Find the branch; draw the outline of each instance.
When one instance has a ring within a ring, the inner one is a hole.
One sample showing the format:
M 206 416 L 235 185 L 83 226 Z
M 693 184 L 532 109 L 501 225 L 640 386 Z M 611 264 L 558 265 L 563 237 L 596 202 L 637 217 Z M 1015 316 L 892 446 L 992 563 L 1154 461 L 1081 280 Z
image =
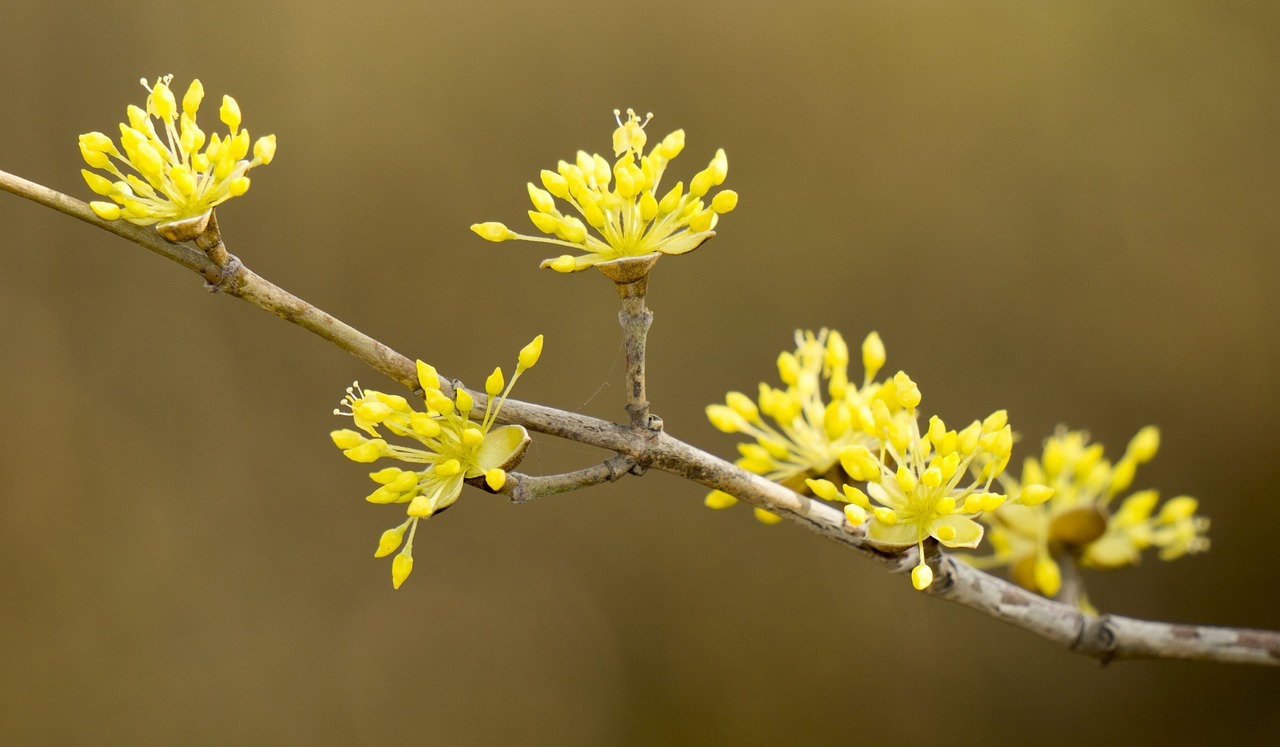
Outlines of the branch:
M 628 456 L 619 454 L 598 465 L 567 473 L 547 476 L 532 476 L 519 473 L 508 473 L 508 482 L 500 492 L 509 494 L 513 503 L 524 503 L 543 496 L 567 492 L 608 482 L 615 482 L 636 467 L 636 461 Z
M 541 478 L 522 475 L 512 490 L 513 499 L 519 499 L 520 482 L 526 482 L 525 494 L 534 497 L 611 480 L 626 458 L 640 468 L 652 467 L 731 494 L 749 504 L 770 511 L 901 573 L 916 565 L 915 549 L 899 555 L 884 554 L 868 543 L 862 529 L 848 525 L 841 510 L 801 495 L 645 425 L 626 426 L 530 403 L 507 400 L 500 419 L 540 432 L 608 450 L 620 455 L 600 465 L 564 475 Z M 1088 616 L 1069 605 L 1049 600 L 957 561 L 929 543 L 926 556 L 936 573 L 928 592 L 1049 639 L 1079 653 L 1106 661 L 1125 658 L 1166 658 L 1280 666 L 1280 632 L 1164 623 L 1112 615 Z M 229 253 L 225 265 L 213 261 L 200 249 L 168 242 L 152 231 L 125 223 L 101 221 L 81 201 L 0 171 L 0 187 L 123 237 L 201 274 L 212 290 L 238 297 L 323 337 L 410 389 L 417 387 L 415 362 L 253 273 Z M 479 409 L 485 405 L 484 392 L 473 392 Z M 643 371 L 643 355 L 637 361 Z

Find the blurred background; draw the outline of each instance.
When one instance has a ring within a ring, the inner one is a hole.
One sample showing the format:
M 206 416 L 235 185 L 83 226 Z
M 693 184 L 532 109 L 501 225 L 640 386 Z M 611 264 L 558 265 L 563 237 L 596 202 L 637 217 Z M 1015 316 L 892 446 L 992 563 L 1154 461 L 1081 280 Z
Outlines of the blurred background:
M 525 182 L 580 148 L 608 152 L 615 106 L 655 112 L 651 137 L 684 127 L 688 145 L 669 173 L 685 180 L 724 146 L 741 204 L 700 252 L 660 262 L 651 281 L 650 397 L 672 433 L 728 457 L 735 441 L 707 425 L 702 407 L 776 376 L 774 360 L 797 328 L 836 327 L 854 344 L 873 328 L 924 390 L 926 409 L 960 423 L 1005 406 L 1028 455 L 1059 422 L 1088 429 L 1116 455 L 1141 425 L 1160 424 L 1165 445 L 1134 485 L 1197 496 L 1213 521 L 1211 553 L 1088 579 L 1102 610 L 1183 622 L 1280 628 L 1272 545 L 1280 518 L 1280 339 L 1278 221 L 1280 6 L 1266 2 L 667 2 L 366 2 L 125 3 L 95 12 L 67 1 L 6 5 L 0 88 L 0 168 L 88 200 L 75 136 L 110 131 L 145 94 L 136 79 L 173 72 L 179 94 L 197 76 L 208 92 L 202 123 L 212 130 L 219 96 L 235 95 L 251 133 L 279 136 L 277 161 L 254 173 L 251 194 L 218 210 L 228 244 L 251 268 L 406 353 L 474 384 L 538 332 L 548 337 L 542 363 L 518 384 L 518 398 L 623 420 L 617 298 L 603 277 L 537 271 L 543 246 L 484 243 L 467 226 L 495 219 L 527 232 Z M 19 744 L 817 744 L 910 739 L 1010 743 L 1199 743 L 1229 735 L 1256 742 L 1280 730 L 1274 670 L 1169 662 L 1097 663 L 967 610 L 914 592 L 907 581 L 790 525 L 761 527 L 746 508 L 711 512 L 699 487 L 659 474 L 517 507 L 474 490 L 417 536 L 414 577 L 393 594 L 388 561 L 371 558 L 380 531 L 400 522 L 401 508 L 366 505 L 367 469 L 343 459 L 329 441 L 333 408 L 350 381 L 393 387 L 343 352 L 240 301 L 206 294 L 198 277 L 131 244 L 6 193 L 0 196 L 0 376 L 6 419 L 0 457 L 0 736 Z M 606 455 L 539 437 L 522 468 L 533 473 L 582 467 Z

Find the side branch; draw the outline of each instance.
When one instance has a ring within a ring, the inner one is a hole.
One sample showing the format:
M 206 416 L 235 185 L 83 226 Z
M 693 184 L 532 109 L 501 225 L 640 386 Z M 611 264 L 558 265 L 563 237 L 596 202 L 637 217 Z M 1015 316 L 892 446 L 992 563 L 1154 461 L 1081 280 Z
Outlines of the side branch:
M 807 498 L 648 426 L 648 422 L 627 426 L 539 405 L 507 399 L 500 420 L 617 453 L 603 464 L 564 475 L 539 478 L 522 475 L 511 493 L 516 500 L 523 481 L 527 496 L 545 495 L 612 480 L 631 467 L 653 467 L 727 493 L 783 517 L 901 573 L 916 565 L 915 549 L 899 556 L 884 554 L 869 544 L 862 529 L 848 525 L 842 512 L 825 503 Z M 1280 666 L 1280 632 L 1274 631 L 1170 624 L 1112 615 L 1087 616 L 1068 604 L 1052 601 L 959 562 L 926 543 L 927 558 L 936 575 L 926 592 L 958 603 L 1061 644 L 1071 650 L 1106 661 L 1118 658 L 1167 658 Z M 81 201 L 1 171 L 0 188 L 52 208 L 123 237 L 200 274 L 214 290 L 238 297 L 323 337 L 411 390 L 417 387 L 414 361 L 251 272 L 230 254 L 224 263 L 214 263 L 202 250 L 168 242 L 153 231 L 123 222 L 103 222 Z M 484 408 L 485 395 L 474 391 L 477 407 Z M 648 323 L 639 312 L 636 321 L 647 331 Z M 644 372 L 641 354 L 637 372 Z M 642 386 L 636 403 L 645 398 Z M 643 337 L 636 337 L 643 351 Z
M 508 475 L 508 485 L 498 492 L 508 493 L 512 503 L 525 503 L 543 496 L 568 492 L 608 482 L 615 482 L 625 475 L 636 466 L 636 461 L 631 457 L 619 454 L 598 465 L 567 473 L 545 476 L 533 476 L 520 473 L 512 473 Z

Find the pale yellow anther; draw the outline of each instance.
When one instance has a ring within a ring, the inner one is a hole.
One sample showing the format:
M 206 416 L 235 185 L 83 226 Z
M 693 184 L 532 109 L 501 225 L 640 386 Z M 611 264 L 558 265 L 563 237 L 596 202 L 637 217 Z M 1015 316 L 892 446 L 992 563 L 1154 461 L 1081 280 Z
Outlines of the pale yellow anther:
M 704 500 L 704 505 L 713 509 L 721 509 L 728 508 L 738 503 L 738 498 L 719 490 L 713 490 L 708 494 Z
M 957 505 L 956 501 L 953 497 L 945 496 L 936 501 L 934 509 L 936 514 L 945 516 L 954 513 Z
M 484 441 L 484 433 L 479 427 L 465 427 L 461 433 L 461 441 L 464 446 L 473 448 L 478 446 Z
M 496 367 L 486 380 L 485 387 L 486 394 L 491 398 L 496 396 L 502 392 L 505 386 L 505 381 L 503 373 L 500 367 Z
M 844 513 L 847 520 L 852 526 L 860 526 L 866 522 L 868 516 L 866 510 L 861 506 L 853 503 L 849 503 L 844 506 Z
M 972 514 L 981 513 L 984 509 L 985 503 L 981 494 L 971 494 L 966 496 L 962 509 L 964 513 Z
M 815 496 L 824 500 L 835 501 L 839 499 L 839 494 L 835 485 L 830 481 L 823 479 L 818 479 L 806 478 L 805 482 Z
M 518 361 L 517 374 L 534 367 L 538 361 L 543 350 L 544 336 L 539 334 L 519 352 Z
M 230 96 L 224 94 L 220 111 L 220 118 L 223 123 L 227 125 L 232 135 L 237 134 L 241 120 L 241 113 L 237 102 Z
M 438 477 L 447 478 L 458 474 L 462 469 L 461 464 L 458 459 L 452 458 L 434 465 L 434 474 Z
M 393 586 L 396 590 L 401 586 L 411 573 L 413 565 L 413 558 L 406 552 L 402 552 L 393 560 L 392 571 Z
M 711 203 L 711 209 L 718 214 L 725 214 L 734 210 L 738 203 L 738 194 L 732 190 L 724 190 L 715 195 Z
M 920 564 L 913 568 L 911 575 L 913 587 L 918 590 L 923 590 L 930 586 L 933 580 L 933 570 L 925 563 L 921 562 Z
M 936 529 L 935 534 L 937 539 L 942 542 L 949 542 L 955 539 L 957 533 L 954 527 L 947 525 L 942 525 Z
M 233 196 L 240 196 L 246 193 L 250 186 L 250 178 L 242 176 L 230 180 L 228 187 L 229 193 Z

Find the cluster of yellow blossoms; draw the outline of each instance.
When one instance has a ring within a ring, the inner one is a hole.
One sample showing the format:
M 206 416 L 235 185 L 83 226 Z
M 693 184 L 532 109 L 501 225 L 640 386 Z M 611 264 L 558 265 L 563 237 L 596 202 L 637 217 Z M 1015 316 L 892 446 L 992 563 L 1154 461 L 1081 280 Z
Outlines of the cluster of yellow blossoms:
M 910 575 L 917 590 L 930 586 L 934 574 L 925 560 L 925 539 L 953 548 L 977 548 L 988 525 L 993 555 L 966 558 L 980 566 L 1008 565 L 1015 582 L 1052 598 L 1061 590 L 1063 561 L 1104 569 L 1137 564 L 1142 550 L 1154 546 L 1163 560 L 1208 549 L 1208 520 L 1196 515 L 1196 499 L 1179 495 L 1157 509 L 1158 494 L 1150 489 L 1131 493 L 1113 511 L 1110 504 L 1132 484 L 1137 466 L 1154 458 L 1160 439 L 1154 426 L 1141 430 L 1113 465 L 1083 432 L 1062 430 L 1046 441 L 1041 459 L 1027 458 L 1019 479 L 1005 473 L 1015 439 L 1003 410 L 955 431 L 933 416 L 923 432 L 919 425 L 920 390 L 904 371 L 877 381 L 886 359 L 885 346 L 874 331 L 862 343 L 863 380 L 858 386 L 848 380 L 849 349 L 838 331 L 796 332 L 796 349 L 777 358 L 781 389 L 761 382 L 756 400 L 736 391 L 706 413 L 721 432 L 747 434 L 753 441 L 739 445 L 738 465 L 799 492 L 842 504 L 849 524 L 864 527 L 868 540 L 888 550 L 918 549 L 919 561 Z M 648 120 L 627 109 L 625 122 L 615 109 L 614 161 L 580 150 L 575 160 L 541 172 L 542 189 L 529 182 L 530 219 L 546 237 L 519 235 L 497 221 L 472 225 L 472 231 L 492 242 L 520 239 L 562 245 L 584 253 L 547 258 L 541 265 L 566 274 L 597 266 L 617 282 L 630 273 L 643 274 L 658 256 L 690 253 L 713 235 L 719 216 L 735 209 L 739 197 L 732 189 L 709 194 L 727 179 L 727 159 L 723 149 L 688 183 L 658 191 L 666 166 L 684 149 L 684 131 L 676 130 L 645 152 Z M 426 411 L 415 410 L 404 397 L 351 386 L 338 413 L 352 418 L 356 428 L 333 431 L 330 437 L 349 459 L 363 464 L 390 457 L 423 469 L 384 468 L 369 475 L 377 485 L 368 502 L 407 504 L 408 520 L 380 536 L 376 558 L 400 550 L 392 565 L 393 586 L 398 589 L 413 569 L 412 546 L 417 524 L 454 504 L 465 483 L 498 492 L 531 441 L 525 428 L 514 425 L 494 427 L 502 405 L 518 377 L 537 362 L 543 345 L 541 335 L 521 351 L 510 384 L 497 368 L 484 383 L 488 399 L 478 422 L 472 420 L 475 399 L 462 388 L 445 397 L 434 367 L 417 362 Z M 248 169 L 271 162 L 277 148 L 274 134 L 251 141 L 235 99 L 224 95 L 219 114 L 229 133 L 207 136 L 195 122 L 205 91 L 195 79 L 178 105 L 166 75 L 147 88 L 146 108 L 129 105 L 120 138 L 122 151 L 100 131 L 79 136 L 84 161 L 115 179 L 82 169 L 90 190 L 110 200 L 89 203 L 100 218 L 153 226 L 171 241 L 192 238 L 204 230 L 214 207 L 249 189 Z M 714 490 L 705 500 L 714 509 L 737 504 L 733 496 Z M 390 445 L 378 429 L 416 441 L 422 448 Z M 781 517 L 756 508 L 756 518 L 772 525 Z M 580 218 L 560 212 L 557 198 L 571 206 Z
M 277 148 L 274 134 L 260 138 L 252 145 L 253 159 L 247 161 L 251 142 L 249 132 L 241 127 L 241 114 L 237 102 L 229 96 L 223 96 L 219 118 L 230 130 L 224 137 L 216 133 L 207 137 L 197 124 L 197 112 L 205 93 L 200 80 L 193 80 L 179 106 L 169 85 L 173 76 L 162 76 L 151 88 L 143 78 L 142 83 L 149 91 L 145 109 L 131 105 L 127 109 L 128 124 L 120 124 L 122 154 L 109 137 L 98 131 L 79 136 L 80 151 L 90 167 L 107 171 L 115 181 L 88 170 L 81 171 L 91 190 L 111 201 L 91 201 L 90 208 L 104 220 L 122 219 L 141 226 L 161 224 L 158 228 L 181 221 L 206 219 L 211 209 L 231 198 L 245 193 L 251 184 L 245 173 L 254 166 L 270 163 Z M 163 134 L 158 132 L 152 118 L 161 122 Z
M 537 229 L 551 238 L 517 234 L 498 221 L 472 225 L 472 230 L 485 239 L 496 242 L 518 239 L 561 245 L 586 253 L 579 255 L 566 254 L 545 260 L 541 266 L 565 273 L 578 272 L 613 260 L 683 254 L 694 250 L 713 235 L 718 216 L 733 210 L 739 198 L 734 191 L 722 190 L 705 202 L 711 189 L 724 183 L 728 167 L 725 151 L 719 149 L 707 167 L 692 178 L 687 189 L 681 181 L 661 195 L 658 188 L 668 163 L 684 150 L 684 130 L 670 133 L 644 155 L 647 135 L 644 128 L 652 114 L 642 122 L 633 110 L 628 109 L 625 123 L 615 110 L 618 127 L 613 133 L 614 161 L 612 165 L 603 156 L 579 151 L 574 163 L 560 161 L 556 171 L 541 171 L 542 189 L 529 182 L 528 191 L 534 207 L 528 214 Z M 568 203 L 581 218 L 561 213 L 555 199 Z
M 949 430 L 940 418 L 930 417 L 927 430 L 921 431 L 917 421 L 921 392 L 904 371 L 877 383 L 875 376 L 885 362 L 884 345 L 874 332 L 863 341 L 864 384 L 860 387 L 850 386 L 847 376 L 848 350 L 839 333 L 823 330 L 818 333 L 798 332 L 796 353 L 782 353 L 778 363 L 785 391 L 761 383 L 759 406 L 740 393 L 729 393 L 725 405 L 713 405 L 706 410 L 711 423 L 724 432 L 749 434 L 757 441 L 740 445 L 740 466 L 799 490 L 801 483 L 818 498 L 845 503 L 845 517 L 854 526 L 866 525 L 868 539 L 887 550 L 918 548 L 920 560 L 912 572 L 913 585 L 919 590 L 930 586 L 934 574 L 924 559 L 924 540 L 931 537 L 949 548 L 975 548 L 983 537 L 983 526 L 975 519 L 1006 504 L 1009 495 L 990 490 L 1010 459 L 1014 439 L 1003 410 L 958 430 Z M 1017 503 L 1036 504 L 1048 500 L 1053 490 L 1035 483 L 1013 493 Z M 707 505 L 721 509 L 737 502 L 735 498 L 715 490 L 707 498 Z M 823 379 L 829 400 L 823 400 Z
M 1042 456 L 1025 460 L 1020 480 L 1009 475 L 1002 476 L 1002 485 L 1011 492 L 1026 483 L 1043 483 L 1055 489 L 1051 501 L 1037 506 L 1006 506 L 984 518 L 991 528 L 992 555 L 967 559 L 980 567 L 1008 566 L 1011 578 L 1024 587 L 1053 598 L 1062 587 L 1061 561 L 1077 562 L 1089 568 L 1116 569 L 1138 564 L 1142 550 L 1155 546 L 1162 561 L 1207 550 L 1209 519 L 1195 515 L 1199 504 L 1190 496 L 1178 496 L 1167 501 L 1156 511 L 1160 498 L 1155 490 L 1140 490 L 1118 500 L 1131 487 L 1138 466 L 1151 460 L 1159 449 L 1159 430 L 1152 425 L 1141 429 L 1131 440 L 1123 456 L 1114 464 L 1105 458 L 1102 444 L 1090 443 L 1087 432 L 1062 429 L 1045 441 Z M 1075 600 L 1084 609 L 1092 609 L 1083 594 Z
M 371 479 L 380 486 L 365 499 L 376 504 L 407 503 L 407 521 L 383 533 L 374 557 L 385 557 L 404 545 L 392 564 L 392 583 L 397 590 L 413 569 L 412 544 L 418 521 L 445 510 L 456 501 L 465 482 L 497 492 L 507 481 L 507 472 L 521 460 L 531 439 L 521 425 L 494 426 L 502 405 L 518 377 L 539 360 L 544 340 L 540 335 L 521 350 L 511 383 L 506 383 L 499 367 L 485 381 L 486 404 L 478 423 L 472 421 L 474 398 L 459 386 L 452 399 L 442 393 L 438 374 L 432 366 L 418 360 L 418 380 L 424 392 L 425 412 L 415 410 L 404 397 L 360 388 L 358 383 L 349 388 L 341 409 L 334 413 L 352 417 L 357 430 L 345 429 L 332 432 L 330 437 L 350 460 L 367 464 L 384 457 L 426 466 L 418 471 L 388 467 L 370 474 Z M 424 448 L 390 445 L 377 430 L 380 426 L 396 436 L 414 439 Z

